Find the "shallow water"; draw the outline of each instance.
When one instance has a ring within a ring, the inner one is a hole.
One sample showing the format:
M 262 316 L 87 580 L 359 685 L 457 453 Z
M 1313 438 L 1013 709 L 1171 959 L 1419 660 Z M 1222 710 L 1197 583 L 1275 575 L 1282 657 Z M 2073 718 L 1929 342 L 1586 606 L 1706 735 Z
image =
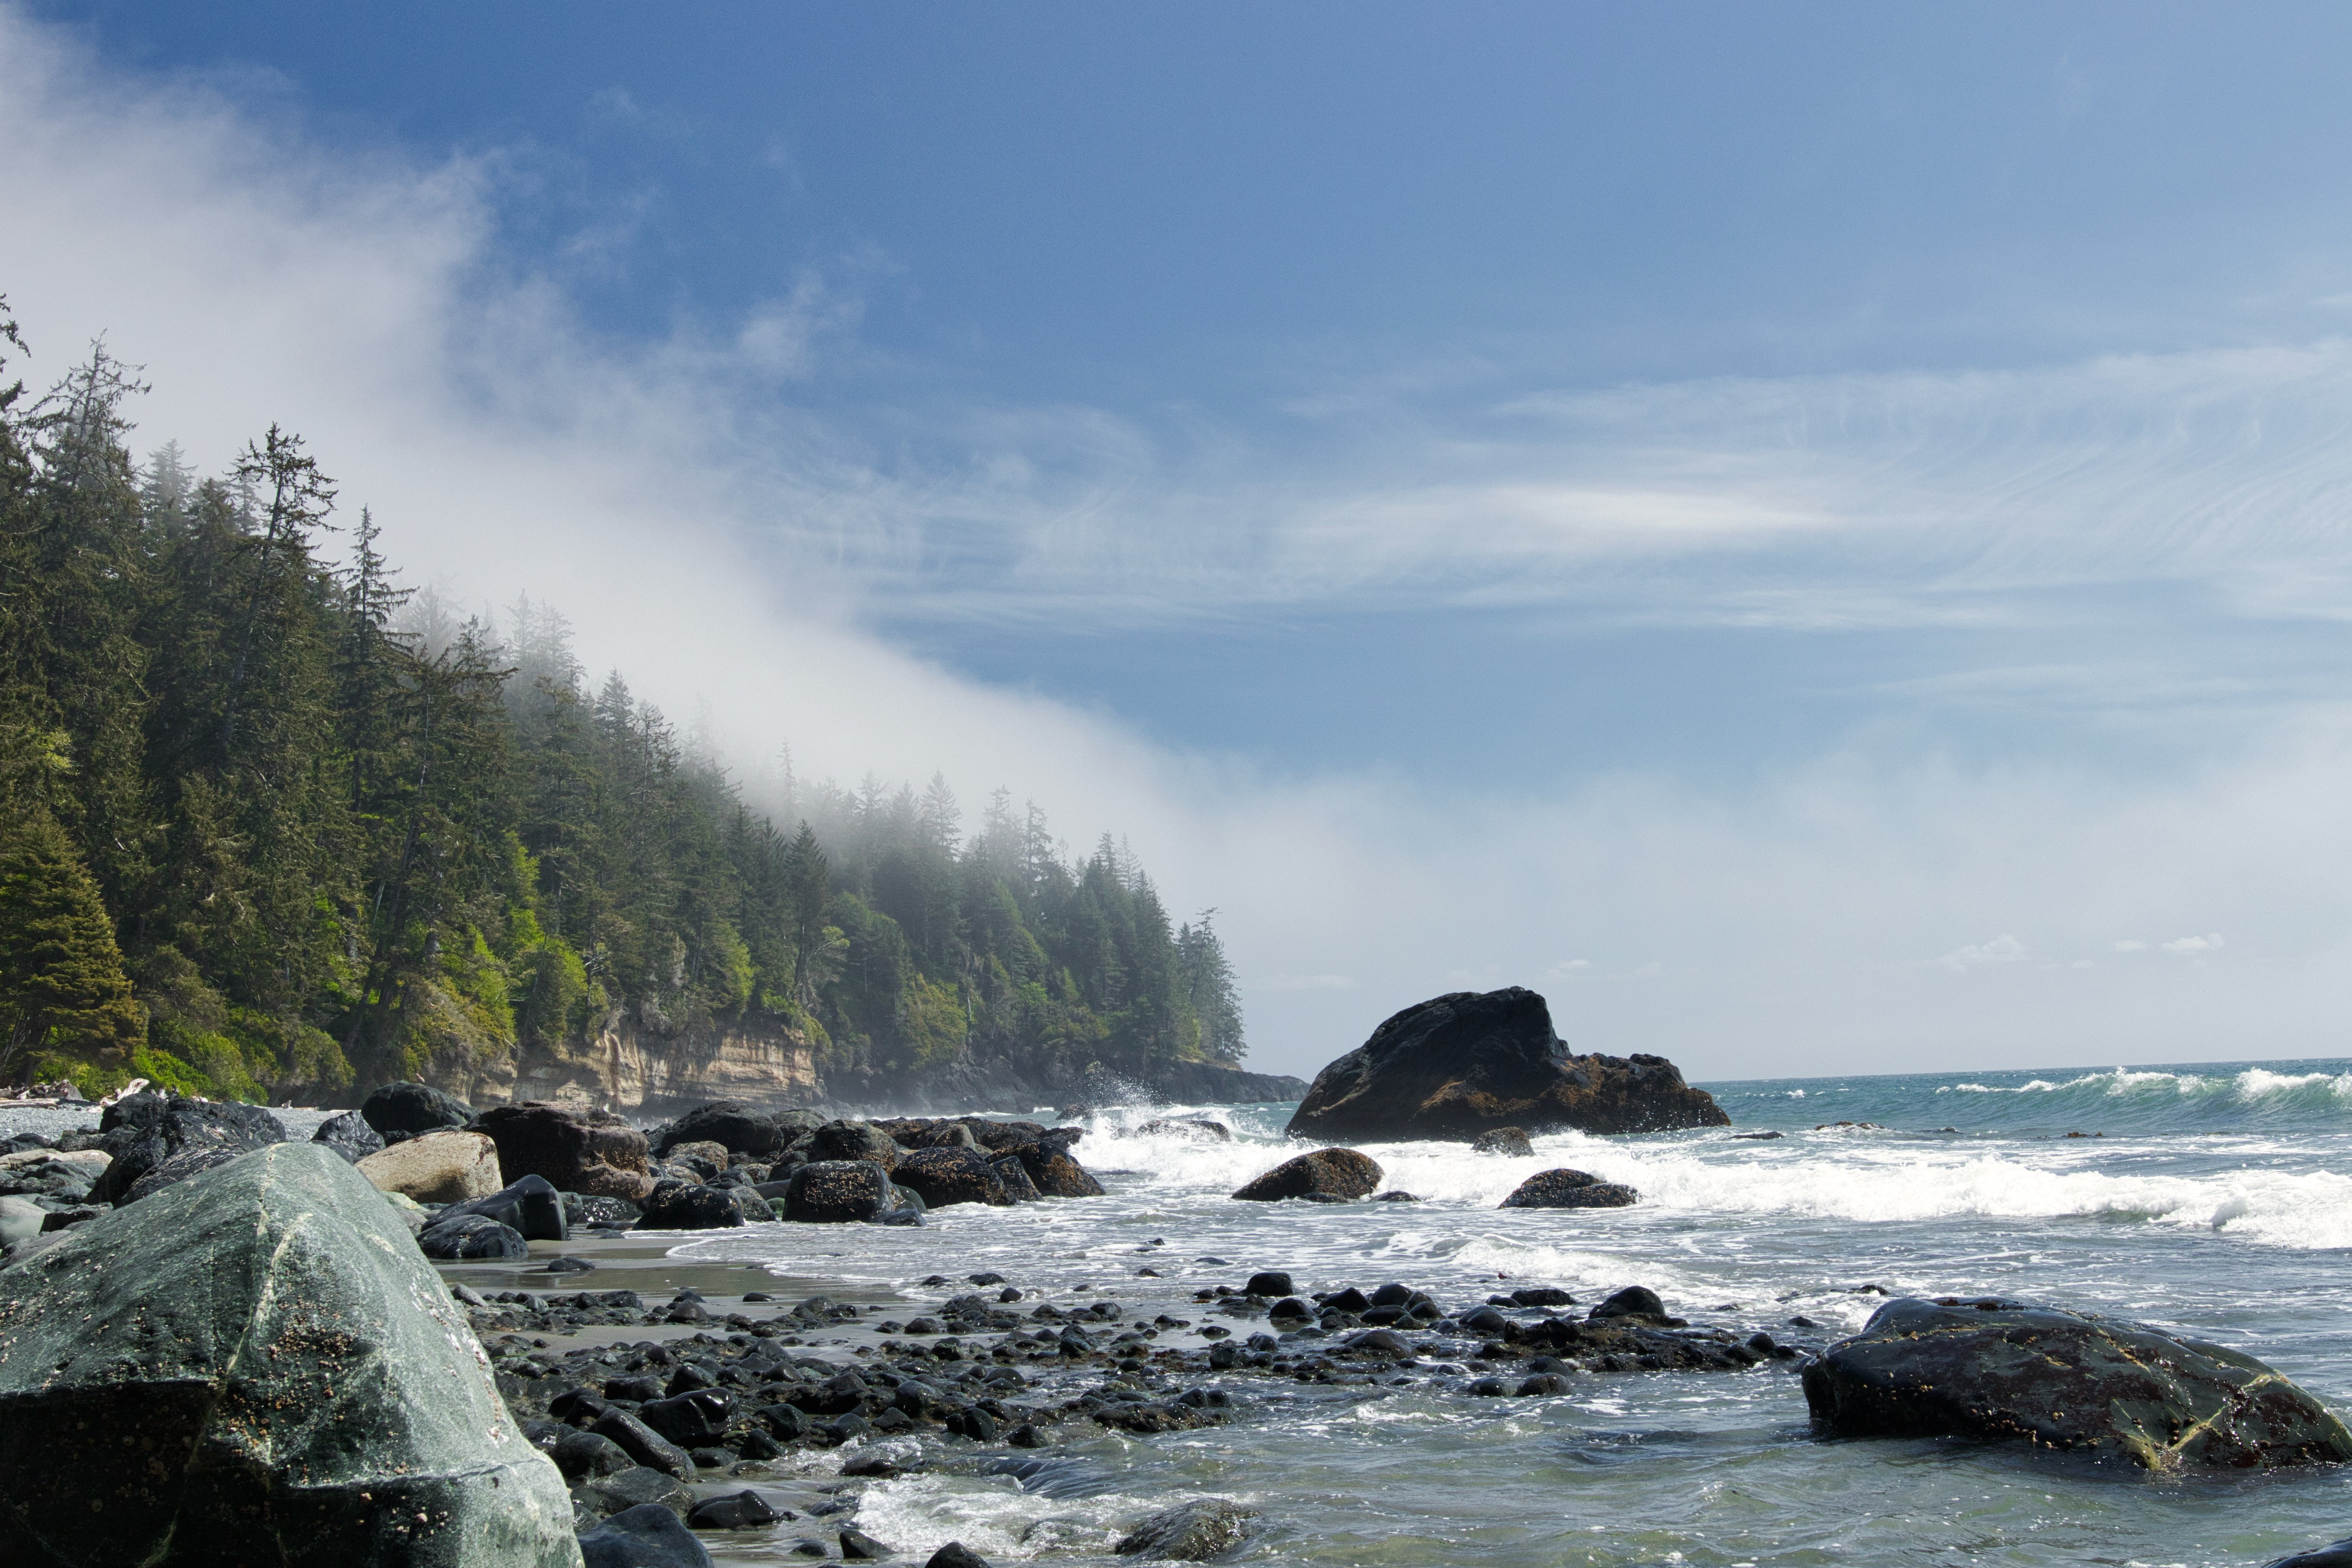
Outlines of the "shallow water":
M 1542 1137 L 1533 1158 L 1481 1157 L 1454 1143 L 1364 1146 L 1419 1204 L 1238 1205 L 1229 1192 L 1294 1151 L 1278 1135 L 1290 1106 L 1195 1108 L 1233 1126 L 1233 1144 L 1133 1133 L 1145 1111 L 1098 1115 L 1076 1152 L 1109 1191 L 1102 1200 L 940 1212 L 924 1230 L 777 1226 L 677 1239 L 673 1267 L 760 1265 L 793 1286 L 828 1276 L 919 1302 L 946 1297 L 913 1281 L 991 1268 L 1025 1287 L 1197 1314 L 1189 1291 L 1268 1267 L 1290 1269 L 1303 1290 L 1404 1280 L 1461 1308 L 1507 1284 L 1560 1284 L 1588 1302 L 1624 1284 L 1648 1284 L 1692 1321 L 1821 1340 L 1860 1326 L 1886 1292 L 2000 1292 L 2170 1324 L 2263 1355 L 2340 1411 L 2352 1405 L 2352 1066 L 2334 1060 L 2183 1068 L 1771 1081 L 1712 1085 L 1735 1128 L 1633 1138 Z M 1473 1400 L 1442 1386 L 1338 1389 L 1233 1378 L 1244 1412 L 1229 1426 L 1139 1439 L 1106 1433 L 1057 1451 L 1067 1462 L 1025 1486 L 1008 1476 L 933 1472 L 870 1488 L 858 1524 L 908 1554 L 958 1538 L 992 1559 L 1085 1563 L 1105 1557 L 1118 1531 L 1172 1499 L 1219 1495 L 1262 1510 L 1263 1528 L 1240 1560 L 1265 1563 L 1885 1564 L 1906 1563 L 2244 1564 L 2352 1533 L 2352 1477 L 2337 1471 L 2170 1478 L 2030 1451 L 1937 1441 L 1826 1441 L 1811 1432 L 1798 1381 L 1785 1364 L 1738 1373 L 1577 1374 L 1567 1396 Z M 1528 1173 L 1565 1163 L 1637 1187 L 1642 1205 L 1620 1211 L 1501 1211 L 1493 1206 Z

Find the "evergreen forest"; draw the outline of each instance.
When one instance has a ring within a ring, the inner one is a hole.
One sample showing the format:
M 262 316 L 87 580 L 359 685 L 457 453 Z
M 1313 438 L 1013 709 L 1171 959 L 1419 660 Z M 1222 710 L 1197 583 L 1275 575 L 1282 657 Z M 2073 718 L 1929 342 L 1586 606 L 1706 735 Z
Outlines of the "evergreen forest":
M 0 1085 L 68 1079 L 91 1095 L 135 1077 L 215 1098 L 343 1101 L 376 1083 L 574 1047 L 619 1027 L 681 1044 L 727 1029 L 781 1031 L 809 1042 L 821 1076 L 921 1073 L 992 1057 L 1044 1076 L 1101 1068 L 1141 1075 L 1157 1060 L 1239 1061 L 1245 1047 L 1234 982 L 1209 911 L 1173 924 L 1148 876 L 1108 835 L 1079 859 L 1003 788 L 968 813 L 941 776 L 927 786 L 785 783 L 765 811 L 616 673 L 592 680 L 559 611 L 537 603 L 458 620 L 436 596 L 402 588 L 364 507 L 353 514 L 301 437 L 272 426 L 226 472 L 197 475 L 171 443 L 135 461 L 129 446 L 138 374 L 100 347 L 40 398 L 16 379 L 0 391 Z M 26 346 L 0 302 L 0 374 L 22 363 Z

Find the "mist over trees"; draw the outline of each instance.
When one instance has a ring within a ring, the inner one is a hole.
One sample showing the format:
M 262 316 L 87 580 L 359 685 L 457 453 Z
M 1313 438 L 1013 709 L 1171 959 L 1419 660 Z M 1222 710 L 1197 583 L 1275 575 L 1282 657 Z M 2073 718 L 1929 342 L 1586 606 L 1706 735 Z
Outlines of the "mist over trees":
M 315 1098 L 454 1065 L 579 1047 L 615 1027 L 683 1044 L 732 1029 L 803 1037 L 828 1075 L 921 1072 L 986 1056 L 1032 1068 L 1139 1070 L 1157 1059 L 1240 1060 L 1245 1049 L 1239 1004 L 1211 910 L 1174 924 L 1143 868 L 1109 835 L 1076 858 L 1004 788 L 970 809 L 938 773 L 925 784 L 782 781 L 766 811 L 616 672 L 592 679 L 559 610 L 524 598 L 496 616 L 458 615 L 438 595 L 401 587 L 369 513 L 339 511 L 336 486 L 299 437 L 272 426 L 221 476 L 198 476 L 170 442 L 134 463 L 124 404 L 143 387 L 101 347 L 42 399 L 0 389 L 0 1081 L 70 1077 L 90 1092 L 136 1076 L 212 1096 Z M 0 304 L 0 356 L 24 351 Z

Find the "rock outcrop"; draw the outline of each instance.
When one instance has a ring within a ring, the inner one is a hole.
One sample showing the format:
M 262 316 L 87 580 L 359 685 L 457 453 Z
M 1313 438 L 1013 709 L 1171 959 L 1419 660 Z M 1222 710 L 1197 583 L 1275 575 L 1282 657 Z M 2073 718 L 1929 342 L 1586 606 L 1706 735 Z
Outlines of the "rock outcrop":
M 2242 1352 L 2134 1323 L 2011 1300 L 1905 1298 L 1881 1306 L 1859 1335 L 1833 1343 L 1803 1371 L 1803 1388 L 1815 1422 L 1847 1436 L 1956 1436 L 2124 1458 L 2152 1469 L 2193 1465 L 2251 1468 L 2352 1461 L 2352 1431 L 2277 1371 Z
M 1604 1182 L 1589 1173 L 1565 1167 L 1539 1173 L 1527 1179 L 1497 1206 L 1504 1208 L 1600 1208 L 1629 1206 L 1638 1202 L 1638 1194 L 1630 1187 Z
M 27 1568 L 93 1568 L 131 1563 L 264 1563 L 318 1568 L 394 1562 L 435 1568 L 496 1563 L 524 1568 L 572 1568 L 580 1562 L 562 1478 L 515 1426 L 464 1314 L 379 1194 L 329 1148 L 281 1142 L 72 1230 L 0 1276 L 0 1562 Z
M 1299 1155 L 1259 1175 L 1231 1195 L 1236 1200 L 1272 1201 L 1297 1198 L 1345 1201 L 1370 1196 L 1384 1175 L 1381 1166 L 1368 1156 L 1350 1149 L 1324 1149 Z
M 968 1203 L 995 1205 L 1010 1205 L 1013 1201 L 998 1173 L 976 1149 L 968 1144 L 962 1147 L 939 1146 L 919 1149 L 899 1158 L 891 1180 L 918 1193 L 929 1209 Z
M 500 1170 L 509 1183 L 528 1174 L 541 1175 L 560 1190 L 641 1203 L 653 1188 L 647 1138 L 609 1111 L 576 1105 L 529 1101 L 483 1111 L 468 1128 L 493 1140 Z
M 1603 1133 L 1627 1133 L 1728 1124 L 1729 1119 L 1706 1092 L 1688 1087 L 1672 1063 L 1656 1056 L 1576 1056 L 1556 1035 L 1545 998 L 1522 987 L 1483 994 L 1453 993 L 1405 1009 L 1381 1024 L 1363 1046 L 1327 1066 L 1316 1079 L 1286 1129 L 1294 1136 L 1337 1141 L 1472 1140 L 1491 1130 L 1513 1125 L 1533 1133 L 1570 1130 Z
M 362 1118 L 381 1135 L 398 1133 L 414 1136 L 445 1128 L 461 1127 L 472 1119 L 474 1112 L 467 1104 L 442 1089 L 425 1083 L 402 1081 L 384 1085 L 369 1093 L 360 1108 Z
M 207 1102 L 150 1090 L 129 1097 L 106 1109 L 101 1118 L 100 1141 L 112 1159 L 93 1184 L 89 1194 L 98 1202 L 123 1202 L 138 1181 L 165 1163 L 190 1152 L 207 1150 L 242 1153 L 284 1141 L 284 1128 L 267 1109 L 236 1102 Z

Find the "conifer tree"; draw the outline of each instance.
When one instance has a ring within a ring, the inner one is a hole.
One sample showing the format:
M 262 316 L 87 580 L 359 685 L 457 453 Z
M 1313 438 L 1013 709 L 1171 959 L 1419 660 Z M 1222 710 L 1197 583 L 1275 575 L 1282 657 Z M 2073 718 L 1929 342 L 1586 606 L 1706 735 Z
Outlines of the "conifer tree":
M 32 1052 L 47 1047 L 79 1054 L 118 1053 L 121 1061 L 144 1037 L 144 1017 L 124 973 L 113 930 L 94 882 L 65 832 L 47 811 L 37 807 L 21 815 L 0 845 L 0 1078 L 5 1078 Z

